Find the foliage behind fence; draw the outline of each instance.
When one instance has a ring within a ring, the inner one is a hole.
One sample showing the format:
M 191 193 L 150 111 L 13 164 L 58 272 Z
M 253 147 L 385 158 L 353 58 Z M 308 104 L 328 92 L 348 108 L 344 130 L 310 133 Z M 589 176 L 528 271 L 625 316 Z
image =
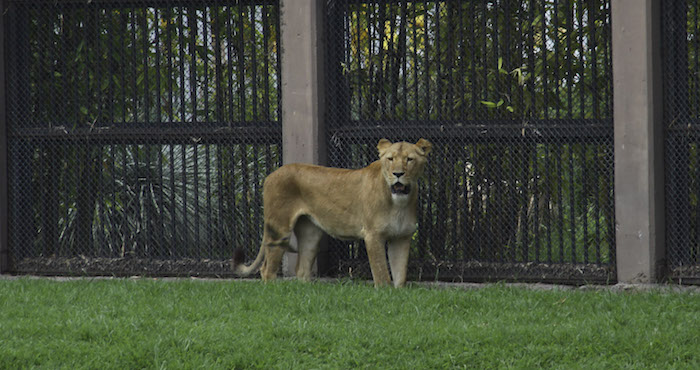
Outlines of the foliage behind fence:
M 667 248 L 666 253 L 669 277 L 679 279 L 692 279 L 696 281 L 700 278 L 700 205 L 698 201 L 700 194 L 700 104 L 700 15 L 700 2 L 696 0 L 683 0 L 685 1 L 662 2 L 664 116 L 666 168 L 666 234 Z
M 332 164 L 358 168 L 376 159 L 376 142 L 381 138 L 416 140 L 426 136 L 435 146 L 420 194 L 419 227 L 411 259 L 416 265 L 410 270 L 423 276 L 461 279 L 514 277 L 557 280 L 614 280 L 613 150 L 610 1 L 547 0 L 543 1 L 375 1 L 329 1 L 327 16 L 329 122 L 328 137 Z M 367 273 L 361 244 L 338 243 L 333 249 L 336 272 Z
M 224 274 L 229 270 L 226 262 L 235 246 L 257 250 L 261 228 L 261 186 L 264 176 L 279 165 L 281 154 L 279 75 L 279 7 L 276 1 L 223 1 L 210 4 L 199 2 L 133 2 L 11 1 L 7 3 L 8 99 L 8 130 L 10 194 L 11 269 L 18 272 Z

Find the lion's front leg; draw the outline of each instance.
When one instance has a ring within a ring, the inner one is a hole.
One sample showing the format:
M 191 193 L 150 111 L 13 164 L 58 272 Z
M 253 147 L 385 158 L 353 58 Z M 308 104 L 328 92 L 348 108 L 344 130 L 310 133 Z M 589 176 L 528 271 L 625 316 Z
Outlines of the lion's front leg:
M 388 285 L 391 281 L 389 274 L 384 246 L 385 242 L 383 238 L 372 236 L 365 237 L 365 243 L 375 287 Z
M 407 267 L 411 241 L 411 236 L 401 238 L 390 241 L 388 245 L 388 254 L 392 277 L 393 277 L 393 282 L 395 287 L 400 287 L 404 285 L 406 281 Z

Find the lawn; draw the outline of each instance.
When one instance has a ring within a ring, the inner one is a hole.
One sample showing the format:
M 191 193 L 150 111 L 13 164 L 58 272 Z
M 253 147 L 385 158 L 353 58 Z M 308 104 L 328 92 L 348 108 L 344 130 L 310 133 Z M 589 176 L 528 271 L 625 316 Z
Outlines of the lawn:
M 647 368 L 651 367 L 700 368 L 700 293 L 660 291 L 644 292 L 622 292 L 570 289 L 534 290 L 497 284 L 477 289 L 435 288 L 414 285 L 404 289 L 376 289 L 364 283 L 345 281 L 333 283 L 302 283 L 287 280 L 266 285 L 257 281 L 221 281 L 129 279 L 85 279 L 66 281 L 26 279 L 0 279 L 0 368 L 44 367 L 49 368 L 382 368 L 543 368 Z

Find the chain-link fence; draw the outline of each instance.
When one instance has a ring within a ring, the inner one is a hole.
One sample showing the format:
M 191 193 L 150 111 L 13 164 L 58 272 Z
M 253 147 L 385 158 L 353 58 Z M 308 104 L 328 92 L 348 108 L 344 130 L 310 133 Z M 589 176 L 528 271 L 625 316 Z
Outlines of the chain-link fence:
M 279 166 L 281 154 L 279 32 L 279 7 L 277 1 L 74 1 L 5 1 L 9 175 L 10 267 L 11 272 L 118 274 L 229 274 L 228 261 L 236 245 L 256 252 L 261 238 L 261 184 L 266 174 Z
M 662 2 L 664 114 L 666 169 L 667 248 L 666 252 L 669 277 L 676 279 L 700 279 L 700 205 L 698 201 L 700 194 L 700 16 L 700 0 L 684 0 L 682 1 Z
M 414 141 L 423 136 L 435 145 L 419 194 L 419 225 L 411 251 L 409 273 L 420 279 L 513 279 L 563 281 L 615 281 L 615 262 L 613 180 L 613 146 L 610 0 L 373 1 L 329 0 L 327 8 L 327 51 L 328 147 L 332 166 L 359 168 L 377 159 L 376 144 L 380 138 Z M 368 276 L 368 262 L 361 243 L 332 242 L 330 269 L 338 274 Z

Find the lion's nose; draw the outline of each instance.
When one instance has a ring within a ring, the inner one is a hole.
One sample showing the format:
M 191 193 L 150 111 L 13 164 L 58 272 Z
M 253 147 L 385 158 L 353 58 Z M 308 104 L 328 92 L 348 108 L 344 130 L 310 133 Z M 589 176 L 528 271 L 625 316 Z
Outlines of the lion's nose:
M 405 174 L 405 172 L 394 172 L 393 175 L 398 178 L 399 178 Z

